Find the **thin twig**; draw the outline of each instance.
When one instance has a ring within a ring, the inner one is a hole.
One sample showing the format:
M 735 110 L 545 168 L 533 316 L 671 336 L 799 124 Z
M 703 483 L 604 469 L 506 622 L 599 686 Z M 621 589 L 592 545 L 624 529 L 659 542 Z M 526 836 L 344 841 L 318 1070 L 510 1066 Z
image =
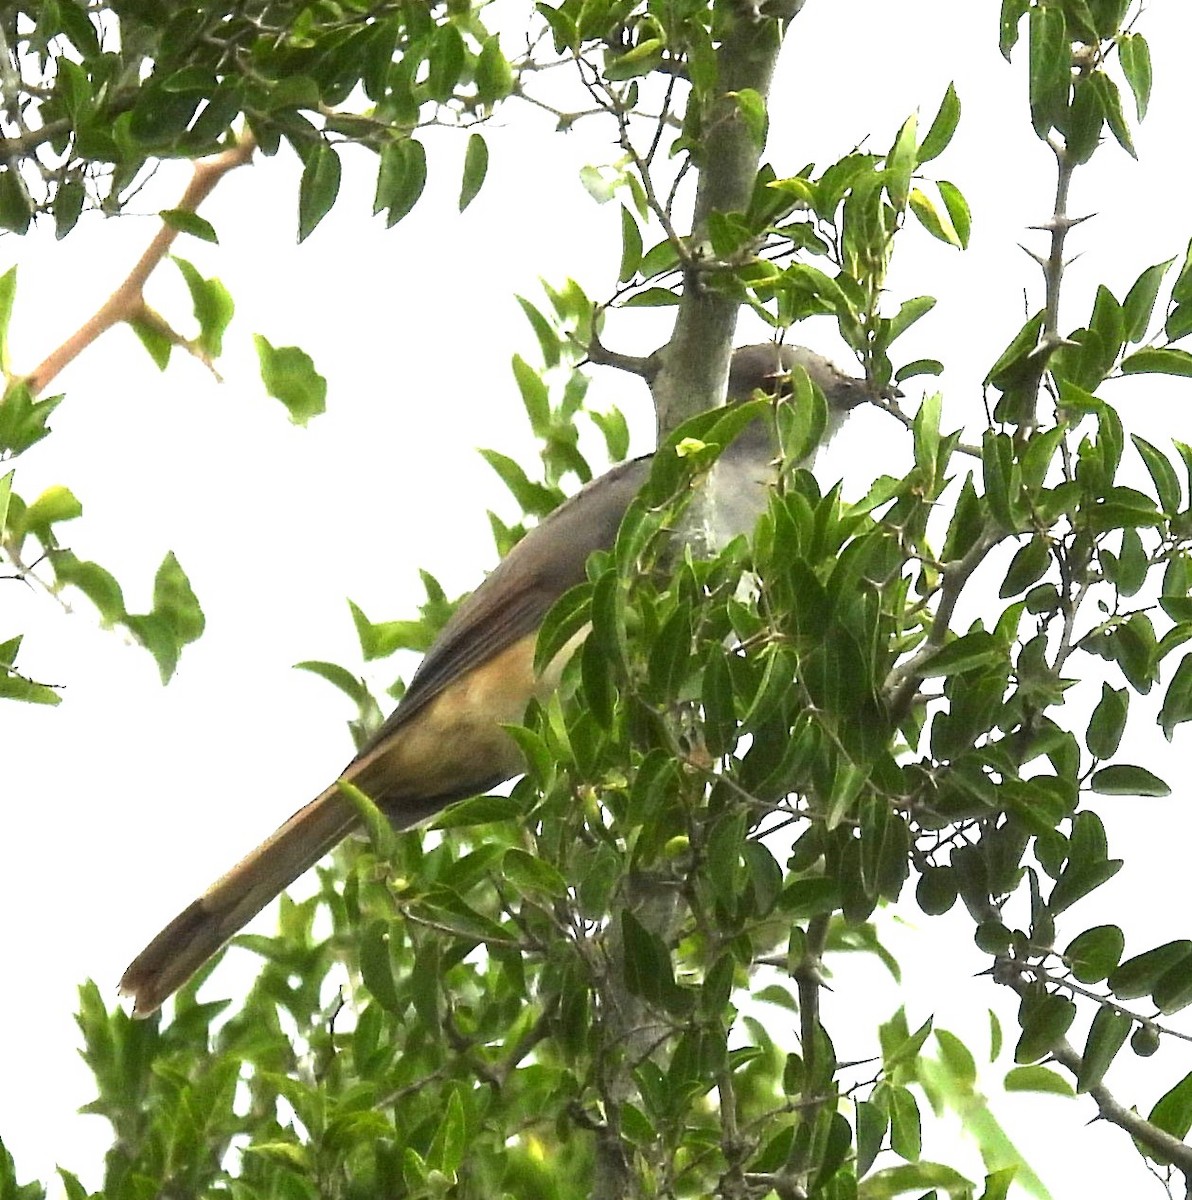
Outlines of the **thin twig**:
M 83 351 L 114 325 L 139 317 L 145 310 L 143 290 L 149 277 L 164 258 L 179 231 L 164 222 L 126 278 L 96 313 L 40 363 L 23 381 L 34 396 L 44 390 L 53 379 Z M 257 144 L 252 136 L 247 133 L 238 143 L 218 155 L 196 161 L 190 183 L 175 207 L 182 212 L 194 212 L 226 174 L 251 160 Z
M 1136 1111 L 1121 1104 L 1102 1083 L 1089 1088 L 1088 1093 L 1096 1104 L 1101 1118 L 1125 1131 L 1136 1141 L 1175 1166 L 1184 1177 L 1189 1195 L 1192 1195 L 1192 1147 L 1152 1123 Z M 1061 1039 L 1051 1047 L 1051 1057 L 1078 1079 L 1084 1065 L 1082 1055 L 1065 1039 Z M 1022 997 L 1031 985 L 1017 973 L 1007 971 L 1003 979 L 1000 973 L 995 976 Z

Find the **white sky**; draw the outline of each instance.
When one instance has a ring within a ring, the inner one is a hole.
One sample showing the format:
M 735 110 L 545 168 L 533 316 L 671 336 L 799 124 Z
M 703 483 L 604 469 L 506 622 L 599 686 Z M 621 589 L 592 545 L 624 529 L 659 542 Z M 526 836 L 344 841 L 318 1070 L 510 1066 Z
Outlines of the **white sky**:
M 306 658 L 358 662 L 346 596 L 376 620 L 411 615 L 421 565 L 458 593 L 494 561 L 484 508 L 511 506 L 473 447 L 492 446 L 524 459 L 531 446 L 508 364 L 515 350 L 532 359 L 537 348 L 512 296 L 574 275 L 595 298 L 610 290 L 620 253 L 616 207 L 596 208 L 578 183 L 578 168 L 616 156 L 609 129 L 596 125 L 559 137 L 528 111 L 509 106 L 488 134 L 492 156 L 488 185 L 464 217 L 454 216 L 464 138 L 431 137 L 430 191 L 411 217 L 388 233 L 371 218 L 372 159 L 349 158 L 341 202 L 306 245 L 295 248 L 297 167 L 288 151 L 227 178 L 203 211 L 221 234 L 218 248 L 183 238 L 177 252 L 226 282 L 238 304 L 218 387 L 196 362 L 179 360 L 161 376 L 125 329 L 112 332 L 62 376 L 53 436 L 17 463 L 16 488 L 30 500 L 49 483 L 68 483 L 86 507 L 69 532 L 71 548 L 108 566 L 124 584 L 130 608 L 147 605 L 155 566 L 171 548 L 190 575 L 208 618 L 206 637 L 185 651 L 176 681 L 163 691 L 149 655 L 98 629 L 85 602 L 68 618 L 48 599 L 9 583 L 1 636 L 27 632 L 21 666 L 37 678 L 66 685 L 59 709 L 6 705 L 0 952 L 10 982 L 0 995 L 0 1131 L 25 1178 L 47 1178 L 57 1162 L 97 1186 L 108 1125 L 74 1111 L 92 1097 L 89 1075 L 76 1056 L 75 985 L 92 976 L 111 999 L 123 966 L 168 917 L 332 778 L 350 755 L 345 698 L 291 664 Z M 770 157 L 780 171 L 833 161 L 867 136 L 880 152 L 916 106 L 928 122 L 952 79 L 965 109 L 956 143 L 933 167 L 964 190 L 974 211 L 972 249 L 962 256 L 914 230 L 903 237 L 890 286 L 894 299 L 933 293 L 941 303 L 906 339 L 906 356 L 944 359 L 945 427 L 981 420 L 979 379 L 1042 294 L 1037 269 L 1015 246 L 1051 209 L 1051 157 L 1030 132 L 1025 99 L 1025 43 L 1009 68 L 996 52 L 996 2 L 811 0 L 787 45 L 771 105 Z M 1186 200 L 1192 11 L 1178 0 L 1155 0 L 1142 23 L 1156 62 L 1151 116 L 1138 134 L 1139 165 L 1110 144 L 1075 178 L 1073 212 L 1099 215 L 1074 233 L 1064 323 L 1081 324 L 1100 281 L 1122 296 L 1143 266 L 1183 253 L 1192 230 Z M 1175 897 L 1184 868 L 1187 736 L 1171 747 L 1143 728 L 1134 755 L 1174 784 L 1172 799 L 1101 801 L 1112 851 L 1128 859 L 1119 879 L 1071 913 L 1059 941 L 1103 919 L 1124 924 L 1131 954 L 1189 930 Z M 152 234 L 152 220 L 87 221 L 62 245 L 45 233 L 2 243 L 22 271 L 10 343 L 16 369 L 28 369 L 96 308 Z M 1055 1195 L 1143 1194 L 1143 1168 L 1123 1134 L 1090 1120 L 1088 1103 L 1020 1096 L 997 1111 Z M 1013 1044 L 1013 998 L 973 974 L 984 967 L 963 918 L 891 933 L 908 973 L 907 1003 L 913 1026 L 932 1012 L 982 1055 L 988 1006 L 997 1008 Z M 328 414 L 300 431 L 261 389 L 251 346 L 251 332 L 306 349 L 329 381 Z M 859 495 L 878 471 L 904 471 L 910 451 L 889 419 L 863 412 L 846 428 L 820 471 Z M 1192 385 L 1138 379 L 1106 389 L 1129 427 L 1157 442 L 1192 435 L 1186 415 Z M 1187 1045 L 1169 1044 L 1145 1067 L 1126 1055 L 1108 1078 L 1121 1100 L 1145 1110 L 1192 1066 Z M 845 1018 L 852 980 L 888 1015 L 899 1002 L 873 963 L 847 963 L 825 1008 L 828 1027 Z M 666 339 L 668 313 L 642 310 L 608 327 L 613 348 L 643 353 Z M 645 450 L 653 422 L 642 386 L 601 372 L 593 392 L 623 405 Z M 167 265 L 149 298 L 168 315 L 189 309 Z M 174 202 L 186 172 L 166 172 L 143 199 L 146 213 Z M 842 356 L 833 327 L 821 320 L 798 333 L 819 351 Z M 943 1133 L 935 1152 L 979 1173 Z M 765 331 L 743 321 L 739 341 L 760 340 Z M 1007 1062 L 985 1074 L 994 1090 Z

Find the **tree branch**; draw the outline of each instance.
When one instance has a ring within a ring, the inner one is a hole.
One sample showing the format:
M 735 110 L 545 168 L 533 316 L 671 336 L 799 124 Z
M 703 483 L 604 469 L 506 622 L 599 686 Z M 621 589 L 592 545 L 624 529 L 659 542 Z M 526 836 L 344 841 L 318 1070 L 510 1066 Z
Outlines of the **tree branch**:
M 179 231 L 164 222 L 126 278 L 94 315 L 43 360 L 23 381 L 34 396 L 44 390 L 53 379 L 83 351 L 116 324 L 138 318 L 145 310 L 143 290 L 147 280 L 166 255 Z M 175 208 L 185 212 L 194 212 L 226 174 L 251 160 L 257 144 L 252 136 L 247 133 L 238 143 L 218 155 L 196 161 L 190 182 Z
M 756 143 L 739 111 L 735 95 L 748 89 L 767 97 L 784 34 L 783 26 L 802 9 L 803 0 L 786 0 L 763 9 L 740 0 L 731 6 L 734 16 L 718 51 L 719 97 L 708 117 L 708 130 L 696 193 L 692 236 L 688 242 L 695 260 L 707 256 L 706 227 L 710 213 L 746 210 L 751 196 L 762 147 Z M 705 290 L 697 270 L 688 269 L 673 334 L 665 355 L 665 365 L 653 387 L 660 440 L 684 420 L 723 402 L 739 305 L 738 298 Z
M 1120 1128 L 1142 1145 L 1173 1165 L 1184 1176 L 1187 1196 L 1192 1197 L 1192 1147 L 1148 1121 L 1137 1112 L 1122 1105 L 1102 1083 L 1090 1088 L 1088 1093 L 1096 1103 L 1101 1118 Z M 1083 1064 L 1082 1055 L 1065 1039 L 1061 1039 L 1051 1049 L 1052 1057 L 1075 1077 L 1079 1077 Z M 995 971 L 995 977 L 1009 986 L 1020 996 L 1025 995 L 1030 985 L 1016 972 L 1006 971 L 1003 975 Z

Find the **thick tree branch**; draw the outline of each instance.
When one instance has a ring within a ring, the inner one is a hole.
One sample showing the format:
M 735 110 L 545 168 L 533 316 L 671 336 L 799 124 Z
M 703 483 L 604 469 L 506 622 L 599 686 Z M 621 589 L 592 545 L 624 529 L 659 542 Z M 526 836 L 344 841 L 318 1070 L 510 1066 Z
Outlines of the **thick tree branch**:
M 710 212 L 744 211 L 750 201 L 761 151 L 740 113 L 735 96 L 748 88 L 766 99 L 787 24 L 803 7 L 803 0 L 788 0 L 763 8 L 740 0 L 732 6 L 735 16 L 718 52 L 720 98 L 710 115 L 696 195 L 693 234 L 689 244 L 694 259 L 706 256 L 706 225 Z M 666 364 L 654 385 L 659 440 L 691 416 L 723 401 L 739 304 L 735 297 L 714 293 L 704 288 L 697 269 L 688 269 L 673 334 L 665 355 Z
M 164 258 L 179 231 L 164 223 L 126 278 L 96 313 L 40 363 L 24 380 L 31 393 L 35 395 L 44 390 L 53 379 L 83 351 L 114 325 L 140 317 L 145 311 L 143 289 L 149 277 Z M 175 208 L 185 212 L 194 212 L 228 172 L 250 161 L 256 147 L 255 139 L 246 134 L 240 142 L 218 155 L 196 162 L 191 180 Z

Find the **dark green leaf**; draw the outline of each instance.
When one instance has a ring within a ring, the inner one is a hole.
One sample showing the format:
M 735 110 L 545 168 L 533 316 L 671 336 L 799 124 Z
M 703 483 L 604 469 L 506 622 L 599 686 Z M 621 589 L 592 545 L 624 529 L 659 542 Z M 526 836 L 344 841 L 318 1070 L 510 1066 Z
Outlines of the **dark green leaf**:
M 1021 19 L 1027 12 L 1030 5 L 1030 0 L 1002 0 L 999 23 L 999 49 L 1004 58 L 1009 61 L 1012 50 L 1018 39 Z
M 1192 1073 L 1190 1073 L 1160 1098 L 1151 1111 L 1148 1118 L 1151 1123 L 1180 1140 L 1184 1139 L 1192 1128 Z M 1165 1158 L 1155 1151 L 1148 1148 L 1141 1150 L 1148 1157 L 1160 1162 L 1166 1162 Z
M 1014 1058 L 1016 1063 L 1027 1064 L 1044 1057 L 1066 1033 L 1075 1018 L 1076 1006 L 1072 1001 L 1054 993 L 1049 993 L 1028 1009 L 1024 1019 L 1023 1030 L 1015 1050 Z
M 1029 94 L 1032 124 L 1038 137 L 1044 138 L 1064 109 L 1069 88 L 1071 52 L 1063 10 L 1057 5 L 1041 4 L 1029 9 Z
M 8 166 L 0 169 L 0 228 L 23 235 L 28 229 L 32 218 L 33 204 L 27 188 L 16 166 Z
M 1007 654 L 1005 647 L 988 632 L 977 630 L 953 640 L 930 658 L 920 669 L 920 674 L 925 678 L 953 675 L 983 665 L 1005 661 Z
M 1159 717 L 1159 723 L 1167 739 L 1171 740 L 1177 725 L 1192 719 L 1192 655 L 1186 655 L 1181 661 L 1165 694 Z
M 1124 936 L 1119 927 L 1111 925 L 1101 925 L 1087 930 L 1076 937 L 1063 952 L 1063 957 L 1077 980 L 1086 984 L 1099 983 L 1118 967 L 1124 946 Z
M 1183 350 L 1170 348 L 1140 350 L 1124 359 L 1121 365 L 1122 374 L 1149 373 L 1160 373 L 1183 377 L 1192 377 L 1192 353 Z
M 510 848 L 504 854 L 501 866 L 501 874 L 522 894 L 537 892 L 551 897 L 562 898 L 567 894 L 568 886 L 562 875 L 549 863 L 533 856 L 518 848 Z
M 922 1150 L 921 1119 L 917 1103 L 913 1094 L 906 1087 L 892 1086 L 888 1092 L 891 1148 L 901 1157 L 910 1162 L 915 1162 L 920 1158 Z
M 1192 956 L 1192 940 L 1178 939 L 1133 957 L 1122 964 L 1110 974 L 1106 984 L 1112 993 L 1120 999 L 1129 1000 L 1148 995 L 1165 972 Z
M 1168 459 L 1154 446 L 1136 434 L 1131 434 L 1131 440 L 1141 456 L 1155 486 L 1159 504 L 1165 513 L 1172 514 L 1177 512 L 1180 505 L 1181 491 L 1177 474 Z
M 333 206 L 338 195 L 341 178 L 341 166 L 339 156 L 333 147 L 321 140 L 314 144 L 306 158 L 300 185 L 299 200 L 299 243 L 306 239 Z
M 950 83 L 939 109 L 927 133 L 919 147 L 917 157 L 920 165 L 937 157 L 946 149 L 954 134 L 960 118 L 961 108 L 953 83 Z
M 1131 795 L 1155 797 L 1168 796 L 1171 792 L 1170 786 L 1143 767 L 1125 764 L 1115 764 L 1100 769 L 1093 774 L 1091 781 L 1092 790 L 1098 794 L 1109 795 Z
M 1139 343 L 1145 340 L 1146 335 L 1159 289 L 1166 274 L 1175 260 L 1170 259 L 1145 269 L 1132 286 L 1124 302 L 1123 307 L 1126 340 L 1132 343 Z
M 1149 45 L 1141 34 L 1125 33 L 1117 41 L 1119 60 L 1124 74 L 1134 96 L 1138 122 L 1145 118 L 1150 98 L 1152 83 L 1152 69 Z
M 1093 712 L 1086 734 L 1086 744 L 1091 755 L 1100 760 L 1111 758 L 1117 751 L 1126 724 L 1129 696 L 1127 689 L 1115 689 L 1103 682 L 1101 698 Z
M 966 249 L 969 244 L 971 229 L 971 212 L 967 201 L 958 187 L 949 181 L 940 179 L 936 184 L 962 249 Z
M 486 141 L 481 134 L 473 132 L 469 137 L 465 157 L 459 204 L 459 210 L 463 212 L 477 195 L 484 181 L 488 168 L 489 154 Z
M 1082 1056 L 1080 1069 L 1077 1079 L 1077 1092 L 1084 1093 L 1099 1085 L 1112 1062 L 1129 1035 L 1132 1025 L 1131 1018 L 1104 1004 L 1098 1010 L 1092 1021 Z
M 359 939 L 359 957 L 361 973 L 365 986 L 382 1007 L 398 1017 L 405 1011 L 406 1005 L 398 995 L 389 948 L 389 925 L 387 921 L 378 919 L 368 923 Z

